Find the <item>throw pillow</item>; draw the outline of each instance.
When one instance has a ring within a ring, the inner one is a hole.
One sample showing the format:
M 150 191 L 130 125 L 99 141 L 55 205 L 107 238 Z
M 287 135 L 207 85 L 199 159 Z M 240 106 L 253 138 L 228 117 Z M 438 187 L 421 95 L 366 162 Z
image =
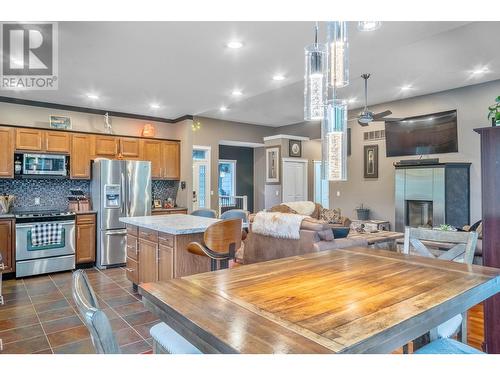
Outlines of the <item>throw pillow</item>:
M 327 223 L 334 224 L 341 224 L 342 222 L 341 210 L 339 209 L 329 209 L 323 208 L 320 215 L 320 219 L 326 221 Z

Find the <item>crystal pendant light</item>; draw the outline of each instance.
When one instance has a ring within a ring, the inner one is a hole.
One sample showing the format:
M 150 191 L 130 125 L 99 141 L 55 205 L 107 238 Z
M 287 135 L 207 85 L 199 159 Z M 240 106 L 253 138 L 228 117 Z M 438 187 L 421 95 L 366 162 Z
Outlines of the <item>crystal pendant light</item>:
M 333 21 L 328 23 L 328 44 L 330 65 L 329 70 L 330 75 L 329 80 L 330 85 L 335 88 L 341 88 L 347 86 L 349 83 L 349 62 L 348 49 L 347 26 L 347 22 Z
M 322 124 L 322 179 L 332 181 L 347 181 L 347 101 L 339 99 L 333 99 L 325 109 L 325 115 Z
M 326 69 L 327 65 L 327 47 L 323 44 L 318 44 L 318 26 L 316 23 L 315 30 L 315 42 L 305 48 L 305 77 L 304 100 L 304 120 L 308 121 L 313 120 L 322 120 L 324 113 L 324 108 L 327 99 L 328 89 Z

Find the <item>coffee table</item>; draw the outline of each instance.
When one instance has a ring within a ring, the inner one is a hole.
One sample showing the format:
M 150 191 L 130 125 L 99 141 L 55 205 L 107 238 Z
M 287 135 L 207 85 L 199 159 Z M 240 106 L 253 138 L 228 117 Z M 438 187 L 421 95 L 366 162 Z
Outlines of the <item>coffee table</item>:
M 381 230 L 376 232 L 358 232 L 354 230 L 351 230 L 348 236 L 348 239 L 366 239 L 370 248 L 374 248 L 385 249 L 393 251 L 397 251 L 397 240 L 404 238 L 404 233 L 399 232 L 385 231 Z

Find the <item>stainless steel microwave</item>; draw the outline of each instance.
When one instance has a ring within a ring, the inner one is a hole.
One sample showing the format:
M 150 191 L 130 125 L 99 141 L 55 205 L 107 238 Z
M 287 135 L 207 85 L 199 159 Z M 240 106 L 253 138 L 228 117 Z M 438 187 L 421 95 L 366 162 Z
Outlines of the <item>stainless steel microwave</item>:
M 57 176 L 67 176 L 69 158 L 67 155 L 49 154 L 30 154 L 26 153 L 24 154 L 16 154 L 16 162 L 20 161 L 22 166 L 21 170 L 21 174 L 25 176 L 34 175 Z

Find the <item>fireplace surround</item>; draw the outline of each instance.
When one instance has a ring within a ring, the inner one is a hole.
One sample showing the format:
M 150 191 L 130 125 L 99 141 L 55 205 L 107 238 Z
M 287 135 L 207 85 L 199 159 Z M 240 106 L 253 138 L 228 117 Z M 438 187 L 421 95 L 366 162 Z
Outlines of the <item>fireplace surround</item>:
M 395 173 L 395 221 L 396 231 L 403 233 L 405 226 L 433 228 L 442 224 L 447 224 L 457 227 L 461 227 L 470 223 L 470 163 L 437 163 L 428 165 L 397 165 Z

